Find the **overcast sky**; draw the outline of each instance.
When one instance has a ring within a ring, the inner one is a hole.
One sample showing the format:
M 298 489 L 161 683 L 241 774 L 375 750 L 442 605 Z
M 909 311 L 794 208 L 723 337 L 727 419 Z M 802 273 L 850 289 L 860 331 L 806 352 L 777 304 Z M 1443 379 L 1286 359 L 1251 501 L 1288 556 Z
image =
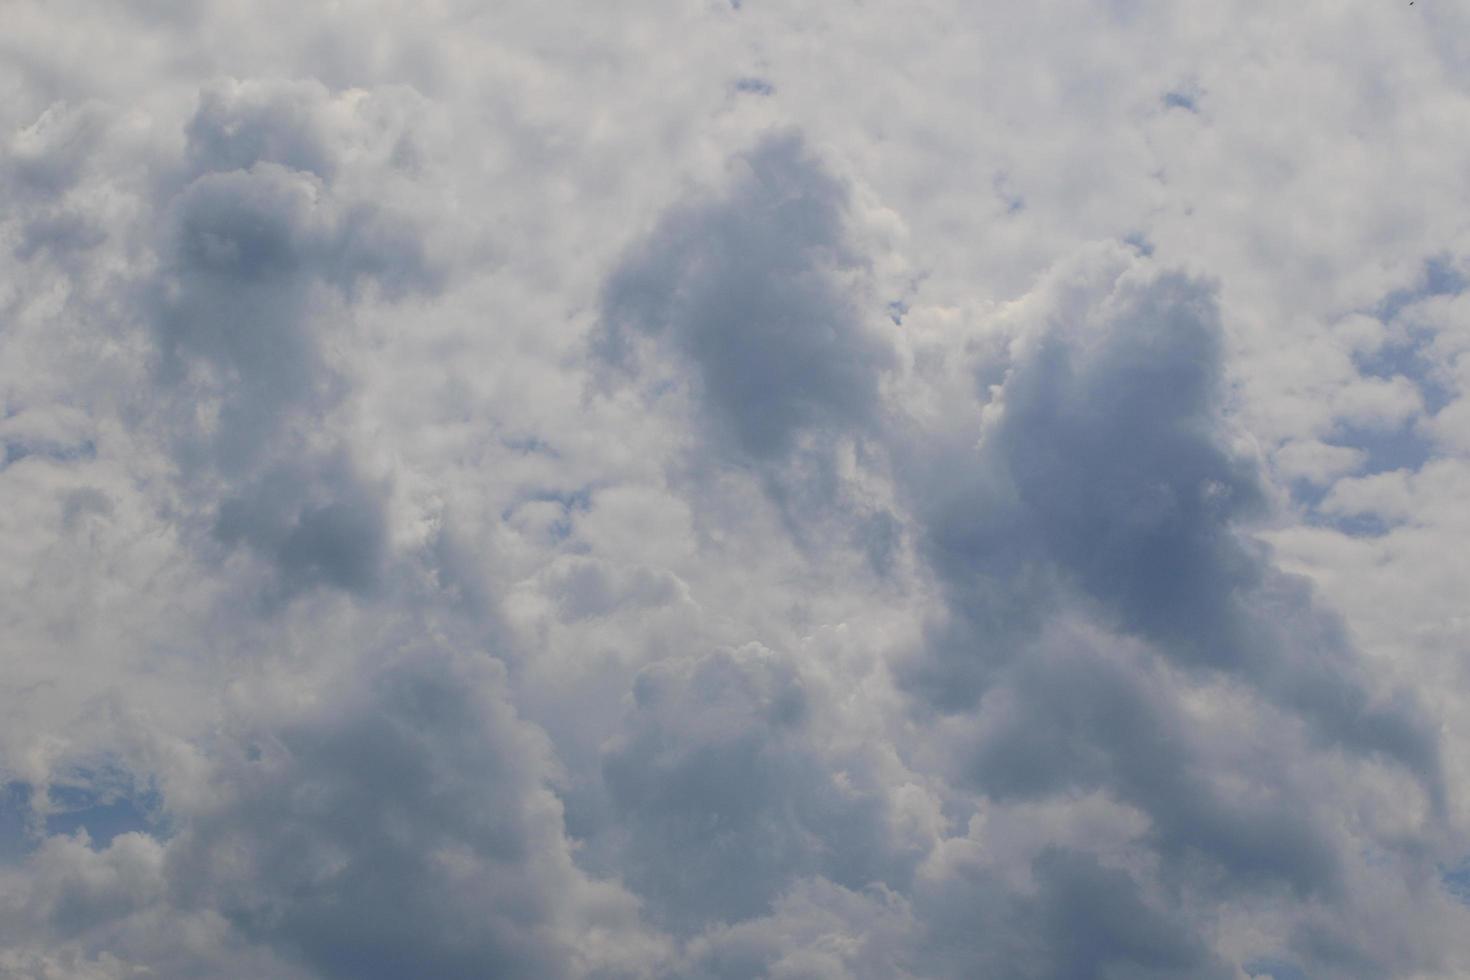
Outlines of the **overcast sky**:
M 29 980 L 505 978 L 509 980 L 1170 980 L 1461 978 L 1470 973 L 1470 8 L 1458 0 L 1030 0 L 1006 3 L 741 0 L 368 3 L 5 0 L 0 18 L 0 976 Z

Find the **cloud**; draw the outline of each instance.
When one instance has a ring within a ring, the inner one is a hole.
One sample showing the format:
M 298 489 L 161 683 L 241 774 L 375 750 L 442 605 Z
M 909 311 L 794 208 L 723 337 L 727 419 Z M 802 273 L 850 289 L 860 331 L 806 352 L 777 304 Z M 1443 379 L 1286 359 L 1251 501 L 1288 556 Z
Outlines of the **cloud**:
M 749 978 L 1457 977 L 1467 975 L 1465 641 L 1467 383 L 1464 64 L 1448 7 L 1223 6 L 1185 17 L 1152 4 L 809 8 L 786 3 L 592 6 L 576 13 L 517 0 L 489 8 L 200 4 L 17 3 L 0 45 L 0 611 L 7 661 L 0 687 L 0 973 L 11 976 Z
M 798 881 L 776 901 L 770 916 L 751 919 L 734 926 L 714 929 L 690 945 L 687 960 L 678 967 L 680 975 L 707 980 L 723 980 L 746 976 L 844 978 L 913 977 L 904 965 L 916 922 L 902 896 L 879 888 L 854 893 L 821 878 Z
M 1165 657 L 1188 669 L 1216 671 L 1242 678 L 1272 701 L 1300 712 L 1329 738 L 1400 761 L 1423 778 L 1435 796 L 1441 792 L 1433 737 L 1406 711 L 1374 707 L 1354 678 L 1357 657 L 1333 616 L 1317 609 L 1307 587 L 1273 570 L 1267 554 L 1242 534 L 1246 522 L 1262 513 L 1265 493 L 1253 462 L 1233 451 L 1219 421 L 1221 372 L 1219 320 L 1208 286 L 1169 274 L 1148 279 L 1123 278 L 1069 324 L 1065 308 L 1014 346 L 1005 382 L 999 387 L 968 484 L 958 484 L 928 506 L 927 549 L 974 652 L 936 645 L 936 656 L 1005 663 L 1029 629 L 1050 615 L 1036 608 L 1068 594 L 1089 601 L 1112 627 L 1151 641 Z M 964 696 L 965 688 L 945 684 L 940 701 Z M 933 670 L 984 670 L 935 660 Z M 993 631 L 1010 620 L 1019 634 Z M 923 686 L 923 665 L 913 682 Z
M 98 851 L 85 836 L 52 835 L 27 861 L 26 891 L 16 892 L 16 917 L 62 949 L 105 952 L 142 966 L 156 956 L 215 977 L 250 955 L 311 976 L 400 976 L 404 970 L 423 970 L 434 976 L 565 976 L 618 967 L 584 946 L 586 929 L 615 931 L 611 947 L 639 947 L 637 905 L 616 887 L 588 880 L 576 868 L 561 829 L 561 806 L 544 782 L 551 767 L 548 744 L 505 703 L 503 670 L 497 662 L 419 649 L 402 652 L 365 676 L 343 682 L 329 705 L 319 704 L 266 728 L 237 731 L 210 766 L 209 795 L 189 811 L 174 810 L 183 828 L 163 845 L 143 833 L 122 834 Z M 169 937 L 170 923 L 195 916 L 200 909 L 219 919 L 208 944 Z
M 327 88 L 315 79 L 272 84 L 247 80 L 226 82 L 206 88 L 201 94 L 199 107 L 185 127 L 189 165 L 198 173 L 243 171 L 262 161 L 271 161 L 295 171 L 311 173 L 322 179 L 331 179 L 337 168 L 336 156 L 327 131 L 331 99 Z
M 1009 894 L 998 883 L 978 875 L 954 884 L 944 897 L 947 907 L 934 908 L 928 938 L 935 959 L 951 958 L 939 975 L 958 976 L 977 967 L 1008 975 L 1031 977 L 1232 977 L 1231 969 L 1214 955 L 1177 918 L 1144 900 L 1137 883 L 1123 870 L 1101 866 L 1093 856 L 1064 849 L 1048 849 L 1031 863 L 1037 891 L 1029 896 Z M 968 920 L 954 911 L 961 909 L 984 910 L 997 927 L 976 937 Z
M 374 589 L 383 571 L 387 544 L 382 491 L 361 479 L 348 461 L 338 457 L 303 466 L 279 465 L 222 500 L 215 515 L 214 538 L 225 544 L 244 543 L 267 559 L 279 570 L 282 588 L 289 592 L 322 583 L 360 594 Z
M 461 663 L 429 652 L 385 669 L 333 708 L 264 734 L 265 743 L 226 763 L 216 777 L 222 795 L 170 846 L 168 871 L 183 901 L 218 909 L 246 938 L 297 956 L 323 977 L 398 976 L 413 970 L 437 976 L 569 976 L 578 903 L 598 903 L 594 888 L 577 874 L 561 832 L 560 805 L 541 784 L 548 748 L 490 693 L 503 684 L 493 664 Z M 632 903 L 610 889 L 603 903 L 617 925 L 637 927 Z
M 684 932 L 764 915 L 793 880 L 813 874 L 851 889 L 902 876 L 904 859 L 887 837 L 883 798 L 871 788 L 839 775 L 809 744 L 807 730 L 808 696 L 794 668 L 766 651 L 749 648 L 663 662 L 645 669 L 634 680 L 632 717 L 604 750 L 603 775 L 626 842 L 619 863 L 627 879 L 659 919 Z
M 201 511 L 213 507 L 213 537 L 225 545 L 242 544 L 276 566 L 281 596 L 322 584 L 360 593 L 373 588 L 381 571 L 385 541 L 385 485 L 361 474 L 346 448 L 322 436 L 323 423 L 345 394 L 346 384 L 328 357 L 329 323 L 350 327 L 352 305 L 368 282 L 388 298 L 440 288 L 413 220 L 334 187 L 342 145 L 352 137 L 354 99 L 333 99 L 320 82 L 230 83 L 207 88 L 184 130 L 186 183 L 166 205 L 173 221 L 164 245 L 168 263 L 149 289 L 143 315 L 152 321 L 160 381 L 172 395 L 177 458 L 194 476 Z M 221 493 L 206 486 L 221 479 L 232 487 Z M 351 342 L 346 329 L 337 341 Z
M 1326 751 L 1367 764 L 1393 766 L 1417 785 L 1426 834 L 1446 803 L 1438 739 L 1413 700 L 1376 693 L 1366 685 L 1364 663 L 1337 619 L 1321 608 L 1307 584 L 1275 569 L 1269 552 L 1244 534 L 1266 505 L 1265 489 L 1253 462 L 1235 450 L 1221 420 L 1221 333 L 1209 285 L 1141 267 L 1111 279 L 1104 262 L 1101 278 L 1063 274 L 1009 348 L 1003 383 L 990 388 L 975 448 L 960 477 L 947 485 L 928 478 L 940 466 L 954 467 L 953 440 L 936 441 L 943 462 L 915 466 L 924 551 L 945 593 L 945 612 L 913 659 L 900 667 L 900 680 L 923 704 L 961 719 L 956 769 L 993 800 L 1033 800 L 1101 791 L 1145 814 L 1150 828 L 1140 839 L 1170 887 L 1229 893 L 1287 887 L 1302 897 L 1345 902 L 1342 862 L 1349 859 L 1329 811 L 1315 802 L 1297 774 L 1268 760 L 1266 746 L 1298 740 L 1300 754 Z M 1085 956 L 1095 962 L 1129 953 L 1133 938 L 1101 932 Z M 1235 702 L 1234 717 L 1202 716 L 1189 703 L 1211 689 Z M 1242 759 L 1218 751 L 1224 739 L 1253 744 L 1266 729 L 1276 733 Z M 1181 947 L 1159 955 L 1163 972 L 1187 970 Z M 1057 633 L 1069 616 L 1095 623 L 1101 632 Z M 1238 777 L 1255 787 L 1250 794 L 1217 789 Z M 1040 948 L 1065 949 L 1062 936 L 1044 932 Z
M 879 377 L 893 359 L 884 342 L 865 325 L 863 314 L 842 289 L 842 274 L 856 272 L 861 260 L 849 250 L 843 226 L 847 196 L 841 185 L 816 165 L 798 135 L 770 136 L 737 162 L 733 188 L 720 198 L 673 209 L 609 279 L 594 350 L 608 364 L 629 371 L 636 367 L 641 337 L 670 350 L 691 367 L 694 397 L 711 439 L 740 455 L 763 461 L 788 452 L 803 431 L 839 432 L 876 421 Z
M 872 276 L 856 242 L 849 191 L 823 167 L 797 132 L 766 133 L 752 149 L 731 161 L 730 187 L 671 207 L 647 237 L 633 246 L 608 277 L 602 292 L 600 318 L 590 338 L 595 370 L 605 388 L 635 378 L 650 405 L 674 402 L 697 418 L 697 447 L 678 478 L 700 486 L 692 494 L 702 510 L 740 506 L 711 485 L 723 470 L 750 470 L 779 512 L 792 539 L 808 551 L 820 550 L 823 538 L 838 537 L 859 543 L 874 571 L 885 575 L 892 566 L 901 530 L 881 494 L 851 478 L 885 424 L 881 385 L 897 364 L 891 339 L 871 309 Z

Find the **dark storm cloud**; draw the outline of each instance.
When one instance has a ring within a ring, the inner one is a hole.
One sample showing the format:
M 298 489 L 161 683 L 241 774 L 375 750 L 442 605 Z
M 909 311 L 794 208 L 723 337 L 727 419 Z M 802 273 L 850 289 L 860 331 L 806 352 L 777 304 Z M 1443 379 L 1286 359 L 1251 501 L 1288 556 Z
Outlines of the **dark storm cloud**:
M 871 423 L 878 409 L 878 378 L 893 363 L 890 348 L 866 327 L 864 315 L 835 277 L 862 264 L 845 242 L 846 191 L 816 164 L 798 136 L 771 136 L 738 161 L 737 177 L 725 197 L 674 208 L 609 278 L 594 348 L 604 361 L 621 370 L 637 370 L 645 342 L 673 352 L 689 366 L 695 397 L 711 436 L 727 451 L 760 461 L 781 457 L 804 431 L 841 432 Z

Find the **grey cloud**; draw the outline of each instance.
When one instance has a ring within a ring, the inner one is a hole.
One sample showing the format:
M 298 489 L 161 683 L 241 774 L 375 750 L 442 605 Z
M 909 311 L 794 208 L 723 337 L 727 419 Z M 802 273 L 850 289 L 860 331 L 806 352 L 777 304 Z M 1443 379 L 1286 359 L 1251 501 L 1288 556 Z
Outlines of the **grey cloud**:
M 198 814 L 168 850 L 167 875 L 179 901 L 218 909 L 243 937 L 299 960 L 320 977 L 556 977 L 572 975 L 573 922 L 589 888 L 572 865 L 563 837 L 559 804 L 540 782 L 549 762 L 547 746 L 508 706 L 498 666 L 431 651 L 420 651 L 371 675 L 305 718 L 255 736 L 256 750 L 226 761 L 217 778 L 222 796 L 208 812 Z
M 339 456 L 293 464 L 281 463 L 221 500 L 215 517 L 214 536 L 226 544 L 244 543 L 271 561 L 280 572 L 282 588 L 288 593 L 321 583 L 364 595 L 375 588 L 383 572 L 387 545 L 384 490 L 364 480 L 346 459 Z
M 44 252 L 56 259 L 63 259 L 74 253 L 94 248 L 106 240 L 106 234 L 83 214 L 62 210 L 39 215 L 25 224 L 20 242 L 15 246 L 14 254 L 21 260 L 29 260 Z
M 903 859 L 886 841 L 881 798 L 859 783 L 844 785 L 807 743 L 808 698 L 798 674 L 771 653 L 747 649 L 671 660 L 648 667 L 637 676 L 627 728 L 607 746 L 603 760 L 604 777 L 626 841 L 619 863 L 627 880 L 661 921 L 681 931 L 697 930 L 713 922 L 733 922 L 764 914 L 792 880 L 815 874 L 852 889 L 901 875 Z
M 1395 963 L 1380 950 L 1375 950 L 1355 937 L 1345 935 L 1329 926 L 1315 924 L 1299 930 L 1293 937 L 1292 948 L 1302 961 L 1331 975 L 1349 980 L 1368 980 L 1375 977 L 1392 976 L 1401 971 L 1404 963 Z M 1283 970 L 1280 975 L 1289 977 L 1290 973 Z
M 679 599 L 684 591 L 679 581 L 668 573 L 660 574 L 648 568 L 616 568 L 593 560 L 574 560 L 555 570 L 549 577 L 548 588 L 566 619 L 572 621 L 605 616 L 616 611 L 657 607 Z
M 828 550 L 834 541 L 864 552 L 874 573 L 887 575 L 902 538 L 902 525 L 880 505 L 855 493 L 841 470 L 844 446 L 860 459 L 877 451 L 884 425 L 880 381 L 898 364 L 891 340 L 880 331 L 889 322 L 866 289 L 866 260 L 851 243 L 848 189 L 824 169 L 797 133 L 779 133 L 732 161 L 729 188 L 670 208 L 647 237 L 631 248 L 605 281 L 599 320 L 591 338 L 595 372 L 604 383 L 635 378 L 651 404 L 677 392 L 690 400 L 698 446 L 675 474 L 700 512 L 719 510 L 720 491 L 712 485 L 724 466 L 750 473 L 776 509 L 792 540 L 811 555 Z M 725 506 L 746 511 L 747 504 L 733 500 Z
M 294 412 L 321 412 L 339 398 L 341 381 L 323 361 L 322 335 L 337 309 L 330 294 L 317 290 L 322 283 L 349 291 L 365 278 L 379 278 L 393 295 L 412 285 L 427 288 L 432 281 L 413 235 L 400 220 L 382 215 L 369 205 L 357 203 L 341 215 L 329 192 L 316 178 L 272 163 L 258 163 L 249 170 L 202 174 L 175 199 L 174 270 L 157 288 L 156 328 L 164 379 L 196 398 L 214 396 L 221 401 L 219 429 L 210 436 L 221 465 L 239 466 L 266 450 Z M 195 366 L 207 368 L 203 376 L 189 374 Z
M 308 172 L 329 180 L 337 169 L 336 153 L 323 129 L 322 113 L 330 93 L 316 80 L 274 82 L 220 82 L 205 88 L 201 93 L 198 108 L 184 130 L 188 141 L 188 159 L 193 171 L 200 173 L 246 170 L 258 162 L 270 161 L 295 170 Z
M 1170 277 L 1112 298 L 1101 323 L 1045 331 L 1006 375 L 1002 419 L 986 437 L 968 495 L 950 493 L 926 522 L 930 559 L 961 607 L 980 615 L 981 589 L 989 579 L 1062 578 L 1092 595 L 1120 620 L 1120 626 L 1174 641 L 1171 656 L 1226 667 L 1243 652 L 1231 648 L 1231 596 L 1261 574 L 1259 565 L 1233 535 L 1232 522 L 1260 508 L 1261 492 L 1253 469 L 1223 447 L 1214 417 L 1219 391 L 1218 327 L 1208 291 L 1186 280 Z
M 308 277 L 315 271 L 323 237 L 323 215 L 318 203 L 324 189 L 316 179 L 272 162 L 263 162 L 247 170 L 206 172 L 191 183 L 177 200 L 178 238 L 175 247 L 181 275 L 192 286 L 287 280 L 298 274 Z M 208 277 L 201 283 L 191 277 Z
M 82 179 L 95 148 L 111 123 L 109 110 L 100 102 L 88 101 L 75 105 L 59 102 L 52 105 L 33 122 L 11 136 L 0 160 L 0 178 L 22 201 L 44 200 L 60 196 Z
M 277 723 L 238 728 L 217 739 L 210 757 L 209 794 L 173 808 L 178 833 L 163 842 L 143 833 L 121 833 L 99 848 L 83 837 L 50 836 L 26 860 L 22 877 L 0 866 L 0 940 L 21 951 L 38 942 L 75 960 L 173 976 L 390 977 L 626 977 L 623 967 L 579 946 L 586 931 L 605 931 L 636 947 L 641 928 L 635 903 L 614 884 L 587 879 L 575 866 L 562 829 L 561 806 L 544 782 L 554 767 L 547 742 L 508 704 L 504 671 L 496 661 L 419 647 L 338 682 L 329 696 Z
M 334 104 L 328 90 L 315 80 L 300 81 L 225 83 L 206 88 L 194 115 L 185 128 L 187 172 L 204 181 L 212 175 L 251 173 L 267 167 L 308 178 L 299 185 L 310 190 L 309 199 L 284 208 L 266 203 L 267 213 L 258 213 L 260 194 L 240 187 L 215 204 L 228 213 L 219 237 L 227 255 L 253 252 L 252 230 L 265 232 L 265 253 L 276 253 L 294 272 L 316 277 L 349 292 L 371 280 L 392 297 L 441 289 L 444 275 L 424 252 L 423 233 L 412 216 L 384 206 L 376 198 L 337 191 L 341 146 L 354 136 L 337 116 L 361 110 L 358 103 Z M 210 241 L 189 240 L 187 229 L 179 251 L 208 259 Z M 245 208 L 244 225 L 229 221 L 230 197 L 240 198 L 236 206 Z M 406 137 L 391 131 L 372 134 L 399 146 Z M 285 232 L 283 225 L 299 224 L 298 233 Z M 238 270 L 249 275 L 248 255 Z
M 645 340 L 674 353 L 692 369 L 697 400 L 711 437 L 729 452 L 767 461 L 788 452 L 801 431 L 843 431 L 872 424 L 878 410 L 878 380 L 893 361 L 889 346 L 866 326 L 864 313 L 841 287 L 836 274 L 855 269 L 861 261 L 845 243 L 846 190 L 815 163 L 799 136 L 770 136 L 740 160 L 732 188 L 722 198 L 675 207 L 609 278 L 594 349 L 605 362 L 625 370 L 636 370 Z
M 82 190 L 93 180 L 116 123 L 108 109 L 100 103 L 89 101 L 79 104 L 55 103 L 32 122 L 0 142 L 0 200 L 4 200 L 9 255 L 31 267 L 23 273 L 17 268 L 12 274 L 37 275 L 49 262 L 65 272 L 70 288 L 86 287 L 88 261 L 109 236 L 105 218 L 93 212 L 88 195 Z
M 421 230 L 410 221 L 371 202 L 356 202 L 342 211 L 329 246 L 327 276 L 350 297 L 354 297 L 370 284 L 392 301 L 415 294 L 434 294 L 443 287 L 447 275 L 426 252 Z
M 1230 533 L 1230 525 L 1260 503 L 1254 472 L 1222 446 L 1214 418 L 1219 396 L 1220 334 L 1210 294 L 1198 284 L 1168 275 L 1133 294 L 1120 295 L 1097 333 L 1045 336 L 1030 357 L 1014 367 L 1004 386 L 1004 417 L 988 448 L 1006 469 L 1028 523 L 1024 533 L 1089 592 L 1122 617 L 1124 627 L 1170 638 L 1181 657 L 1224 664 L 1239 653 L 1217 649 L 1191 649 L 1200 640 L 1208 645 L 1224 632 L 1222 598 L 1249 584 L 1257 568 Z
M 1102 290 L 1068 283 L 1031 333 L 1014 342 L 976 450 L 967 451 L 965 432 L 935 434 L 909 474 L 926 558 L 946 593 L 946 618 L 931 628 L 923 651 L 900 667 L 899 678 L 923 707 L 966 720 L 955 765 L 990 800 L 1044 800 L 1099 790 L 1147 815 L 1146 843 L 1166 887 L 1221 903 L 1238 894 L 1292 894 L 1340 908 L 1353 904 L 1342 867 L 1356 860 L 1333 818 L 1294 772 L 1259 754 L 1228 764 L 1212 745 L 1235 737 L 1229 725 L 1269 726 L 1280 759 L 1325 751 L 1356 762 L 1384 761 L 1420 783 L 1432 822 L 1442 811 L 1444 790 L 1435 735 L 1421 708 L 1407 699 L 1380 701 L 1369 692 L 1360 658 L 1338 620 L 1320 607 L 1306 583 L 1280 572 L 1243 530 L 1266 510 L 1266 493 L 1253 464 L 1231 448 L 1222 423 L 1221 331 L 1210 287 L 1181 275 L 1135 273 Z M 1024 912 L 1041 964 L 1016 976 L 1218 975 L 1203 936 L 1177 946 L 1187 926 L 1138 926 L 1170 941 L 1155 946 L 1137 933 L 1063 925 L 1071 909 L 1136 904 L 1124 875 L 1099 869 L 1081 855 L 1045 864 L 1042 905 Z M 1242 688 L 1258 699 L 1257 718 L 1204 729 L 1180 709 L 1193 688 L 1223 684 Z M 1061 640 L 1054 625 L 1073 617 L 1094 622 L 1102 631 Z M 1221 793 L 1217 780 L 1248 779 L 1251 794 Z
M 363 477 L 344 449 L 323 436 L 323 419 L 345 394 L 346 380 L 329 365 L 324 346 L 347 335 L 352 305 L 369 283 L 389 300 L 440 288 L 440 273 L 426 257 L 421 232 L 412 218 L 340 190 L 330 94 L 317 82 L 222 84 L 206 89 L 186 130 L 186 183 L 167 207 L 173 221 L 164 246 L 169 262 L 148 296 L 162 379 L 171 393 L 176 453 L 204 511 L 213 510 L 212 527 L 216 541 L 245 545 L 274 564 L 283 596 L 320 584 L 365 594 L 375 586 L 383 569 L 387 537 L 383 487 Z M 233 483 L 226 493 L 212 488 L 219 476 Z
M 1206 767 L 1196 741 L 1207 735 L 1175 711 L 1172 702 L 1179 694 L 1152 677 L 1142 664 L 1110 658 L 1085 646 L 1058 643 L 1053 650 L 1030 648 L 1007 680 L 1004 697 L 982 701 L 970 773 L 994 799 L 1035 799 L 1102 790 L 1148 814 L 1150 843 L 1174 874 L 1190 875 L 1201 861 L 1224 872 L 1227 889 L 1284 883 L 1302 897 L 1334 898 L 1341 884 L 1334 837 L 1322 829 L 1326 815 L 1265 759 L 1251 757 L 1252 794 L 1219 792 L 1214 783 L 1227 770 L 1222 763 Z
M 314 322 L 313 278 L 328 263 L 330 233 L 319 202 L 322 189 L 314 178 L 269 163 L 250 170 L 205 175 L 192 183 L 177 200 L 176 272 L 162 284 L 156 327 L 164 379 L 174 390 L 179 455 L 187 474 L 202 482 L 215 472 L 229 476 L 235 487 L 210 508 L 211 490 L 201 488 L 205 508 L 216 509 L 214 532 L 218 541 L 244 543 L 276 562 L 286 591 L 322 582 L 362 592 L 376 580 L 385 534 L 380 491 L 361 480 L 339 450 L 316 462 L 303 452 L 305 431 L 339 396 L 341 382 L 325 364 Z M 215 423 L 202 429 L 197 422 L 199 406 L 217 405 Z
M 920 908 L 928 913 L 924 974 L 958 978 L 979 975 L 1030 980 L 1147 980 L 1179 977 L 1194 980 L 1224 980 L 1235 975 L 1228 965 L 1211 952 L 1186 921 L 1146 899 L 1138 883 L 1124 870 L 1101 865 L 1094 856 L 1064 848 L 1048 848 L 1030 863 L 1036 886 L 1035 894 L 1019 894 L 984 873 L 954 877 L 945 886 L 922 897 Z M 984 927 L 976 929 L 975 913 L 981 916 Z
M 1048 946 L 1043 956 L 1050 961 L 1044 975 L 1074 978 L 1113 978 L 1228 977 L 1234 972 L 1170 914 L 1149 906 L 1126 871 L 1102 867 L 1094 857 L 1056 848 L 1042 854 L 1032 864 L 1039 883 L 1038 909 Z
M 331 304 L 313 305 L 309 288 L 320 282 L 350 290 L 366 277 L 379 280 L 395 295 L 410 287 L 429 288 L 433 283 L 416 236 L 406 223 L 363 202 L 342 209 L 316 177 L 263 161 L 246 170 L 204 174 L 192 182 L 175 201 L 176 233 L 172 246 L 176 267 L 164 291 L 160 321 L 162 349 L 176 375 L 180 358 L 196 357 L 227 371 L 253 403 L 276 410 L 303 398 L 324 373 L 314 316 L 331 312 Z
M 935 638 L 933 661 L 912 667 L 912 686 L 943 684 L 942 704 L 980 694 L 988 666 L 1003 663 L 1024 648 L 1026 636 L 1060 595 L 1079 594 L 1112 626 L 1151 641 L 1162 655 L 1185 668 L 1225 673 L 1248 682 L 1269 700 L 1302 714 L 1324 738 L 1359 752 L 1377 753 L 1409 767 L 1437 799 L 1441 789 L 1434 735 L 1409 706 L 1375 705 L 1361 682 L 1357 655 L 1334 618 L 1316 605 L 1307 586 L 1274 569 L 1264 551 L 1242 534 L 1242 525 L 1263 513 L 1264 494 L 1254 465 L 1231 450 L 1221 427 L 1221 355 L 1218 317 L 1208 285 L 1167 273 L 1145 282 L 1124 282 L 1077 323 L 1055 323 L 1032 336 L 1005 378 L 999 420 L 985 436 L 972 474 L 943 496 L 923 502 L 927 554 L 948 591 L 957 626 Z
M 186 189 L 177 202 L 177 273 L 162 285 L 156 324 L 165 380 L 184 385 L 192 363 L 213 368 L 213 387 L 223 399 L 219 437 L 225 460 L 247 461 L 266 447 L 283 414 L 325 381 L 315 340 L 303 322 L 311 267 L 304 264 L 313 247 L 317 187 L 312 180 L 273 164 L 255 170 L 205 175 Z
M 1415 705 L 1375 700 L 1348 637 L 1303 583 L 1280 572 L 1245 529 L 1268 513 L 1268 494 L 1254 462 L 1233 449 L 1224 426 L 1223 337 L 1212 286 L 1179 274 L 1136 272 L 1108 284 L 1060 283 L 1041 323 L 975 368 L 977 410 L 995 385 L 984 423 L 913 430 L 885 415 L 877 386 L 892 353 L 818 268 L 862 265 L 845 247 L 841 188 L 801 162 L 800 144 L 789 138 L 761 145 L 727 197 L 676 208 L 609 278 L 594 346 L 603 364 L 662 385 L 688 383 L 708 447 L 717 460 L 754 463 L 797 539 L 841 506 L 845 485 L 819 441 L 858 436 L 888 453 L 858 453 L 859 465 L 880 473 L 890 457 L 926 564 L 941 585 L 947 613 L 898 676 L 920 706 L 963 718 L 969 734 L 952 744 L 958 782 L 1001 804 L 1099 792 L 1142 813 L 1148 828 L 1138 843 L 1157 863 L 1148 887 L 1229 902 L 1236 895 L 1289 894 L 1303 901 L 1345 902 L 1343 840 L 1292 771 L 1259 756 L 1226 766 L 1210 740 L 1233 737 L 1228 727 L 1199 731 L 1179 705 L 1193 688 L 1239 684 L 1259 699 L 1257 720 L 1304 755 L 1318 751 L 1393 763 L 1419 781 L 1435 809 L 1444 799 L 1436 741 Z M 604 777 L 625 838 L 624 872 L 659 920 L 683 931 L 700 922 L 758 920 L 796 876 L 819 875 L 848 887 L 903 880 L 898 861 L 843 865 L 844 855 L 884 850 L 876 824 L 839 830 L 846 813 L 810 789 L 825 785 L 820 762 L 801 748 L 801 725 L 766 714 L 741 674 L 702 660 L 662 664 L 641 674 L 628 730 L 604 753 Z M 1227 975 L 1197 923 L 1171 920 L 1137 895 L 1145 885 L 1081 852 L 1036 859 L 1043 895 L 1026 900 L 999 886 L 989 899 L 1030 947 L 1016 977 Z M 853 538 L 882 567 L 897 546 L 897 516 L 854 523 Z M 1087 932 L 1072 917 L 1109 890 L 1134 913 Z M 1058 641 L 1051 625 L 1073 618 L 1096 623 L 1097 633 Z M 949 976 L 991 956 L 960 942 Z M 999 943 L 982 906 L 953 912 Z M 1218 779 L 1249 778 L 1251 795 L 1222 793 Z M 711 728 L 735 703 L 743 722 Z
M 914 945 L 920 937 L 910 904 L 902 894 L 880 887 L 851 891 L 820 878 L 799 880 L 776 900 L 772 914 L 730 926 L 712 929 L 689 944 L 687 958 L 677 966 L 680 980 L 741 980 L 752 977 L 767 977 L 773 980 L 910 980 Z
M 28 880 L 10 881 L 3 898 L 5 946 L 20 947 L 28 937 L 42 936 L 60 943 L 79 935 L 91 934 L 105 944 L 118 937 L 118 927 L 137 911 L 161 900 L 165 890 L 159 871 L 161 851 L 156 841 L 142 833 L 121 833 L 105 847 L 94 850 L 84 837 L 52 836 L 27 858 Z
M 1 619 L 11 678 L 0 680 L 0 975 L 53 978 L 545 977 L 584 980 L 1114 980 L 1467 975 L 1455 616 L 1452 576 L 1413 557 L 1454 551 L 1456 471 L 1356 494 L 1391 496 L 1405 523 L 1371 543 L 1304 526 L 1242 444 L 1293 445 L 1322 481 L 1353 464 L 1412 465 L 1452 442 L 1463 262 L 1413 258 L 1463 251 L 1448 189 L 1459 188 L 1453 86 L 1432 71 L 1363 88 L 1318 55 L 1412 50 L 1417 34 L 1315 8 L 1252 20 L 1224 46 L 1143 4 L 1018 5 L 971 31 L 948 12 L 859 5 L 816 19 L 792 5 L 591 6 L 571 20 L 535 3 L 372 12 L 306 5 L 276 25 L 252 5 L 20 1 L 8 35 L 0 158 Z M 1385 654 L 1360 657 L 1354 633 L 1292 568 L 1331 563 L 1342 596 L 1395 596 L 1352 620 Z M 1381 398 L 1342 416 L 1343 382 L 1376 378 Z M 1156 271 L 1152 256 L 1185 256 L 1224 284 Z M 1436 149 L 1387 157 L 1351 134 L 1386 125 L 1384 145 Z M 1439 685 L 1429 710 L 1386 684 Z M 717 187 L 680 190 L 732 151 Z M 1359 506 L 1325 483 L 1319 510 Z M 589 373 L 607 397 L 575 398 Z

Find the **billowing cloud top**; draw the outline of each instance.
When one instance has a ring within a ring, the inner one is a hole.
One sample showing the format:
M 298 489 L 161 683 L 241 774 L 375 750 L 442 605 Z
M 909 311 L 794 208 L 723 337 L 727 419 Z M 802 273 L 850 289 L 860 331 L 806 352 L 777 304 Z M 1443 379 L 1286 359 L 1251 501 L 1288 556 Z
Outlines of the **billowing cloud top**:
M 0 33 L 0 641 L 0 976 L 19 978 L 789 980 L 1470 977 L 1470 739 L 1464 582 L 1470 581 L 1470 195 L 1470 17 L 1450 3 L 1168 6 L 1149 2 L 818 6 L 786 3 L 313 5 L 16 0 Z

